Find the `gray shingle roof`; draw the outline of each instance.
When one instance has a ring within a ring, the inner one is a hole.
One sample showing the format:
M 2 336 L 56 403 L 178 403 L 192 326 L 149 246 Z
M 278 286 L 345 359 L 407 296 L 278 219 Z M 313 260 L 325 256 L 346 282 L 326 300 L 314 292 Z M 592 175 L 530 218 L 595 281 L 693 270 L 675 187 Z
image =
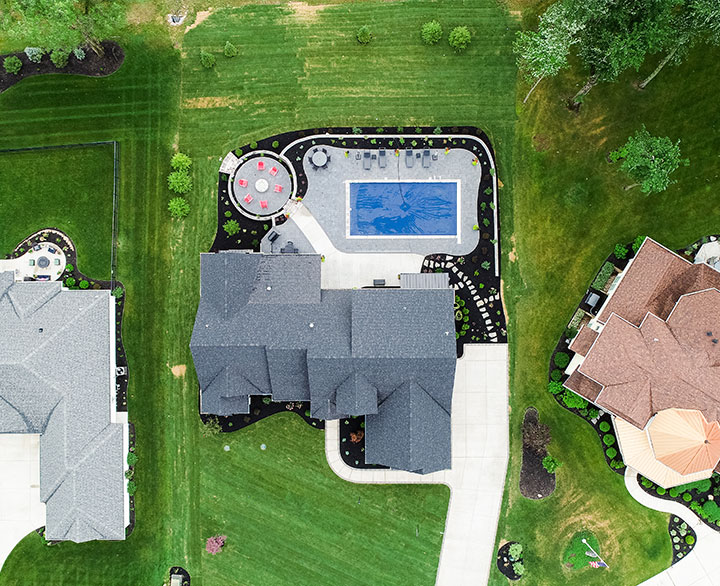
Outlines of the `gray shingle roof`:
M 290 255 L 225 252 L 201 255 L 201 298 L 190 345 L 200 385 L 202 412 L 223 415 L 248 412 L 248 395 L 267 394 L 280 401 L 310 400 L 312 416 L 325 419 L 354 415 L 373 415 L 376 424 L 365 432 L 387 446 L 374 452 L 397 468 L 425 471 L 449 466 L 450 413 L 456 358 L 453 313 L 454 292 L 436 280 L 417 280 L 417 285 L 432 285 L 438 288 L 412 288 L 414 279 L 405 279 L 406 289 L 320 290 L 320 255 Z M 410 436 L 410 442 L 388 438 L 394 417 Z M 423 457 L 423 438 L 430 438 L 437 445 Z M 404 409 L 395 403 L 403 400 L 408 402 Z
M 59 282 L 12 282 L 12 273 L 0 273 L 0 433 L 40 433 L 40 495 L 46 506 L 46 530 L 48 539 L 83 541 L 94 539 L 123 539 L 125 534 L 125 498 L 123 425 L 110 423 L 111 402 L 114 398 L 114 378 L 111 372 L 111 354 L 114 350 L 114 316 L 109 291 L 64 291 Z

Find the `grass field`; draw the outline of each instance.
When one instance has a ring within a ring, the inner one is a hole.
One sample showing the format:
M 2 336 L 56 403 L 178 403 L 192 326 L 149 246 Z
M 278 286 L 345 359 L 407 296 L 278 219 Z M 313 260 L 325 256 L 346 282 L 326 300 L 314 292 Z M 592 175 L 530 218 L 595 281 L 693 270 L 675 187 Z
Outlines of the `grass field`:
M 0 217 L 6 218 L 0 231 L 0 254 L 10 253 L 21 240 L 38 230 L 47 227 L 54 227 L 63 230 L 73 238 L 82 261 L 80 268 L 86 275 L 99 279 L 108 279 L 110 274 L 112 222 L 113 173 L 113 146 L 107 145 L 15 152 L 0 152 Z
M 620 478 L 604 465 L 600 442 L 585 422 L 560 408 L 546 391 L 549 356 L 573 310 L 598 268 L 617 242 L 629 242 L 639 234 L 649 235 L 670 247 L 679 247 L 718 230 L 713 211 L 720 200 L 717 166 L 720 136 L 709 128 L 719 112 L 708 73 L 714 70 L 720 51 L 698 47 L 683 66 L 663 71 L 643 93 L 632 88 L 630 73 L 612 86 L 598 86 L 590 93 L 578 117 L 564 108 L 563 99 L 573 94 L 582 78 L 570 72 L 551 82 L 543 82 L 520 115 L 514 157 L 512 205 L 501 206 L 504 251 L 513 253 L 514 262 L 504 257 L 505 298 L 510 315 L 511 381 L 511 459 L 497 540 L 518 540 L 524 544 L 527 576 L 533 584 L 636 584 L 670 565 L 671 553 L 666 514 L 653 513 L 631 501 Z M 660 195 L 644 195 L 637 189 L 625 191 L 621 187 L 632 182 L 604 159 L 607 152 L 622 144 L 644 121 L 651 132 L 682 139 L 681 148 L 691 165 L 676 172 L 678 183 Z M 558 488 L 551 497 L 539 502 L 522 499 L 518 490 L 521 444 L 520 428 L 524 409 L 531 404 L 539 410 L 540 419 L 551 426 L 553 441 L 548 449 L 565 463 L 558 473 Z M 612 569 L 571 572 L 561 567 L 563 548 L 574 532 L 584 528 L 595 532 Z M 504 584 L 506 579 L 494 571 L 490 584 Z M 650 61 L 637 76 L 653 69 Z

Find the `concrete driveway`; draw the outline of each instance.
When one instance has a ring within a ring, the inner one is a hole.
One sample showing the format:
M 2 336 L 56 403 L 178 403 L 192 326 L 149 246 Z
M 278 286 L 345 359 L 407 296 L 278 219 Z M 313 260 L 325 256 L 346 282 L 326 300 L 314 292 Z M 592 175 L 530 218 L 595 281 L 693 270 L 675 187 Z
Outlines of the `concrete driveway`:
M 394 470 L 361 470 L 348 467 L 341 459 L 339 448 L 339 421 L 326 421 L 326 454 L 329 465 L 338 476 L 351 482 L 387 484 L 394 483 L 416 483 L 445 484 L 452 489 L 436 581 L 437 586 L 476 586 L 486 584 L 495 558 L 494 546 L 496 530 L 502 498 L 508 457 L 508 353 L 506 344 L 484 344 L 480 345 L 466 345 L 464 355 L 457 363 L 452 409 L 452 466 L 450 470 L 424 475 Z
M 8 556 L 20 540 L 34 530 L 45 525 L 45 504 L 40 501 L 39 482 L 39 435 L 19 434 L 0 434 L 0 570 Z

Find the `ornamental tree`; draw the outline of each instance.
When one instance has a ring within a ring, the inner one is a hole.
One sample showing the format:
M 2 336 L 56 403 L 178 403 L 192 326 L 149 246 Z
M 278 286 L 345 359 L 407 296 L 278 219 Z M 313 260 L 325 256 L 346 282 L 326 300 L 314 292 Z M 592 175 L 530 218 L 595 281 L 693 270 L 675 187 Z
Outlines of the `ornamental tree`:
M 126 25 L 126 0 L 87 0 L 80 2 L 73 0 L 8 0 L 0 18 L 0 26 L 11 39 L 30 43 L 48 50 L 62 48 L 66 50 L 83 45 L 89 46 L 96 54 L 103 55 L 104 51 L 100 41 L 116 34 Z
M 434 45 L 438 43 L 442 37 L 443 33 L 441 24 L 436 19 L 423 24 L 421 30 L 421 37 L 424 44 L 429 45 Z
M 471 34 L 467 26 L 459 26 L 452 29 L 449 35 L 448 40 L 449 45 L 453 48 L 455 52 L 462 52 L 469 46 L 471 39 Z
M 229 58 L 234 57 L 238 55 L 238 50 L 236 46 L 229 41 L 226 41 L 223 51 L 224 55 Z
M 190 206 L 186 199 L 178 196 L 171 199 L 168 204 L 168 207 L 171 217 L 175 219 L 180 219 L 184 218 L 189 214 L 190 210 Z
M 679 146 L 680 140 L 674 143 L 667 137 L 659 137 L 651 135 L 644 126 L 629 138 L 625 144 L 610 155 L 612 160 L 622 160 L 621 170 L 626 172 L 636 183 L 625 186 L 625 190 L 640 186 L 643 193 L 663 192 L 671 184 L 676 182 L 669 178 L 681 165 L 685 166 L 689 165 L 689 159 L 682 158 Z
M 216 535 L 207 539 L 206 544 L 206 551 L 212 555 L 216 555 L 216 554 L 221 552 L 227 538 L 227 536 Z
M 204 50 L 200 50 L 200 59 L 201 65 L 205 68 L 209 69 L 215 66 L 216 62 L 216 56 Z

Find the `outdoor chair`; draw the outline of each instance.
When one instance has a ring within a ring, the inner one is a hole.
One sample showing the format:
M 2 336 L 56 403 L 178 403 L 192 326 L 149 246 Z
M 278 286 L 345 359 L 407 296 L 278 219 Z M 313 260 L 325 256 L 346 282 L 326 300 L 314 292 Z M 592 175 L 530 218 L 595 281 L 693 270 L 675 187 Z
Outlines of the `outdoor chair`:
M 268 202 L 265 200 L 260 200 L 260 207 L 263 209 L 267 209 L 268 207 Z
M 239 186 L 242 187 L 247 187 L 248 183 L 249 182 L 245 179 L 239 179 L 238 182 Z
M 272 176 L 276 176 L 278 172 L 278 170 L 274 165 L 269 171 L 269 172 Z
M 248 203 L 248 204 L 252 202 L 254 198 L 249 193 L 243 198 L 246 203 Z
M 364 170 L 370 170 L 371 168 L 372 162 L 371 155 L 369 151 L 365 151 L 363 155 L 363 166 Z
M 379 168 L 385 168 L 387 163 L 386 162 L 386 153 L 385 149 L 380 149 L 378 155 Z
M 258 161 L 257 166 L 257 170 L 261 171 L 265 170 L 265 165 L 264 161 Z
M 406 158 L 405 156 L 406 167 L 410 168 L 413 167 L 414 161 L 414 159 L 412 149 L 407 148 L 409 149 L 406 149 Z
M 282 185 L 276 184 L 274 187 L 274 192 L 277 193 L 282 193 L 283 189 Z
M 430 166 L 430 151 L 428 150 L 424 150 L 422 156 L 422 164 L 423 168 L 429 168 Z

